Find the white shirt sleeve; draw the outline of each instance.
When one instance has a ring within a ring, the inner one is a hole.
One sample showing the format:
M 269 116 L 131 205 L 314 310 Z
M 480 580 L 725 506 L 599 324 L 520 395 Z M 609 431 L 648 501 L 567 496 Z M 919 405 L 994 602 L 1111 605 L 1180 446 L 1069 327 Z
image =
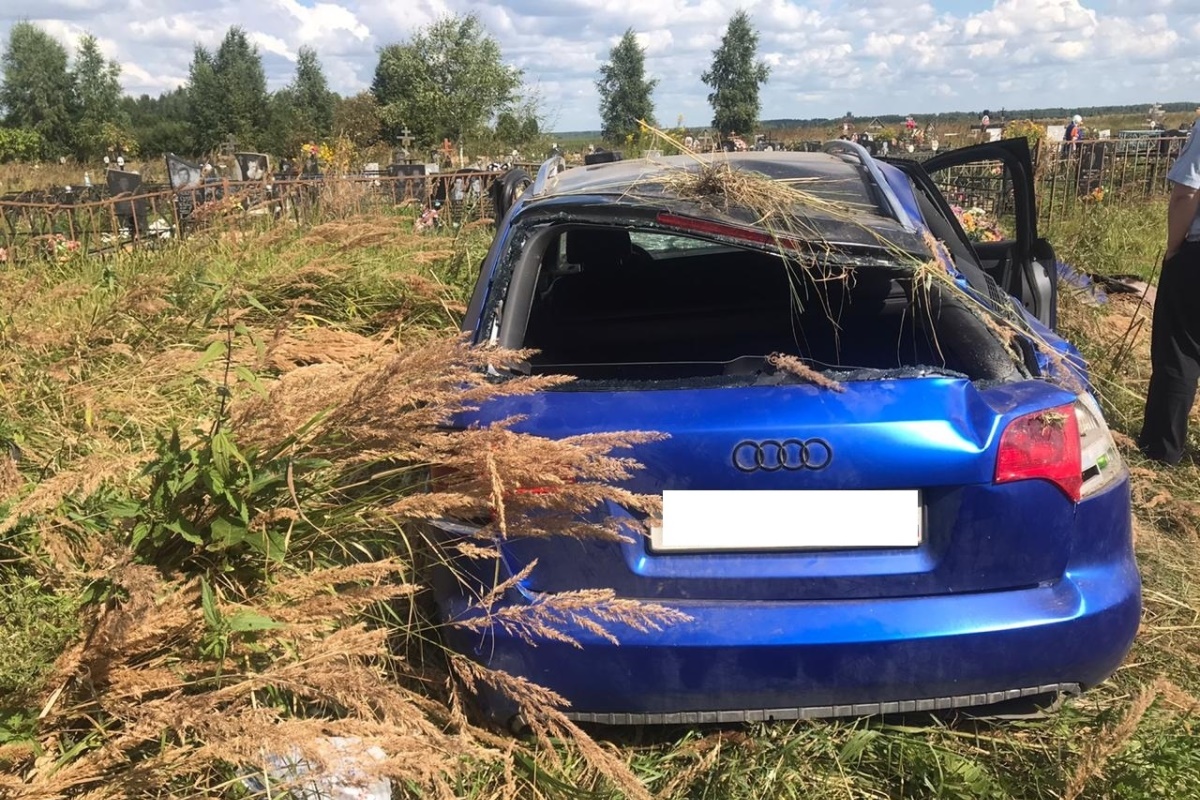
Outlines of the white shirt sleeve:
M 1193 132 L 1186 143 L 1179 157 L 1171 168 L 1167 176 L 1170 181 L 1193 189 L 1200 189 L 1200 137 Z

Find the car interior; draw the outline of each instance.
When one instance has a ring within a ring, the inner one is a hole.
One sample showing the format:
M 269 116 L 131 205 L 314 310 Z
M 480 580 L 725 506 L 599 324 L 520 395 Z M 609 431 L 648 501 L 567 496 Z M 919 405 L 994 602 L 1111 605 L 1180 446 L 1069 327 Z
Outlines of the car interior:
M 630 232 L 622 227 L 561 227 L 544 235 L 544 248 L 533 248 L 537 276 L 531 299 L 511 298 L 509 317 L 528 319 L 520 336 L 505 336 L 509 344 L 538 350 L 528 364 L 534 373 L 566 374 L 601 380 L 661 380 L 747 374 L 763 371 L 763 358 L 777 352 L 797 356 L 816 369 L 892 371 L 919 367 L 964 374 L 974 379 L 997 379 L 1013 374 L 1013 358 L 975 316 L 934 286 L 914 291 L 911 268 L 874 267 L 823 271 L 819 264 L 804 265 L 772 253 L 660 232 Z M 528 317 L 514 311 L 528 301 Z

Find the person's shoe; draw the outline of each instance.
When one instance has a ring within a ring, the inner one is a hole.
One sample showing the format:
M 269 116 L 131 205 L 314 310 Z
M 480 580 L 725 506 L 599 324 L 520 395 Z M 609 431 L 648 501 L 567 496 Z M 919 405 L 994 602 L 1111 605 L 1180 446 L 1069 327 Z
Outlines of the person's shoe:
M 1165 455 L 1160 449 L 1149 446 L 1141 442 L 1138 442 L 1138 449 L 1142 454 L 1146 458 L 1164 466 L 1170 467 L 1174 467 L 1178 466 L 1183 456 L 1171 458 Z

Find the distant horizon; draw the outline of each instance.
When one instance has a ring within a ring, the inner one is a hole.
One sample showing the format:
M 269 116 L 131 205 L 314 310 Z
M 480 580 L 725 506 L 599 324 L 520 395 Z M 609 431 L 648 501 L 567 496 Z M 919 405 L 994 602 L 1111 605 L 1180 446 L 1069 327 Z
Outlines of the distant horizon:
M 929 0 L 680 0 L 613 7 L 605 0 L 264 0 L 265 5 L 226 0 L 176 0 L 151 6 L 132 0 L 6 0 L 0 4 L 0 40 L 20 20 L 37 24 L 74 52 L 79 34 L 93 32 L 104 55 L 122 64 L 121 84 L 126 94 L 156 96 L 185 84 L 195 45 L 216 48 L 230 25 L 242 26 L 262 57 L 269 90 L 280 89 L 292 79 L 300 46 L 316 49 L 332 90 L 349 96 L 370 86 L 380 47 L 403 40 L 444 15 L 475 13 L 499 45 L 504 61 L 523 70 L 526 83 L 543 97 L 546 130 L 591 131 L 601 128 L 595 82 L 611 48 L 630 27 L 645 48 L 647 76 L 659 82 L 653 97 L 657 118 L 666 127 L 707 125 L 712 116 L 701 75 L 709 66 L 731 14 L 745 8 L 759 35 L 758 55 L 772 70 L 762 90 L 760 118 L 839 118 L 848 110 L 873 109 L 876 115 L 936 114 L 952 108 L 1054 108 L 1068 101 L 1087 107 L 1160 101 L 1181 87 L 1200 85 L 1200 61 L 1194 57 L 1194 43 L 1200 35 L 1200 5 L 1174 0 Z
M 933 112 L 912 112 L 912 117 L 919 119 L 939 118 L 958 119 L 977 119 L 985 110 L 998 121 L 1002 115 L 1008 119 L 1030 119 L 1041 120 L 1061 117 L 1065 121 L 1067 117 L 1077 113 L 1084 117 L 1129 116 L 1149 111 L 1154 102 L 1141 104 L 1107 105 L 1005 109 L 1001 108 L 987 108 Z M 845 116 L 833 117 L 790 118 L 784 117 L 759 120 L 758 129 L 773 129 L 839 123 Z M 1158 103 L 1168 115 L 1177 115 L 1195 111 L 1200 106 L 1200 101 L 1183 100 Z M 854 115 L 854 120 L 870 122 L 877 119 L 883 122 L 903 121 L 909 114 L 883 113 L 876 114 L 864 113 Z M 583 137 L 599 137 L 601 132 L 598 128 L 593 130 L 569 130 L 548 132 L 547 136 L 572 138 Z M 688 131 L 710 129 L 712 125 L 684 125 Z

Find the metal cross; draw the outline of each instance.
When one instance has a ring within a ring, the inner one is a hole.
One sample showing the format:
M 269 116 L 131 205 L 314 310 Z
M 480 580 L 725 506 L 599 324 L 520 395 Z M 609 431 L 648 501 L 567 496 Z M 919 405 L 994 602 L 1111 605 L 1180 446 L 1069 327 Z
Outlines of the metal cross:
M 410 130 L 406 126 L 403 130 L 401 136 L 397 137 L 401 148 L 407 151 L 413 140 L 413 138 L 410 134 Z

